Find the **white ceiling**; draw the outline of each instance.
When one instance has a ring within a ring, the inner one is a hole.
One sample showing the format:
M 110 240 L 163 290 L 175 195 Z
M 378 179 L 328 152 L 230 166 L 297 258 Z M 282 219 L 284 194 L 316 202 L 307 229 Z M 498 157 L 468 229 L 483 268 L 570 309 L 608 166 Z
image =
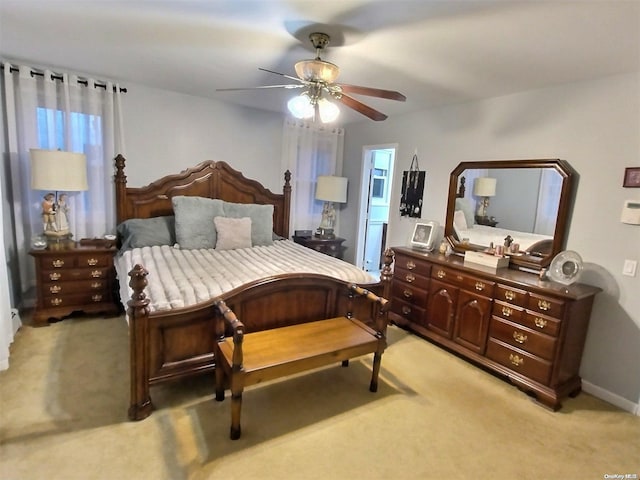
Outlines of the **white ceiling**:
M 0 0 L 0 56 L 9 61 L 28 61 L 30 65 L 54 67 L 107 80 L 116 80 L 126 87 L 129 82 L 280 112 L 286 111 L 286 100 L 297 92 L 283 89 L 217 93 L 215 89 L 289 83 L 286 78 L 259 71 L 258 66 L 294 76 L 294 62 L 315 56 L 307 38 L 310 31 L 321 30 L 333 36 L 324 59 L 341 66 L 340 82 L 401 91 L 408 98 L 405 103 L 353 95 L 359 100 L 391 116 L 428 107 L 502 95 L 564 83 L 640 70 L 640 1 L 544 0 L 517 1 L 449 0 L 432 1 L 284 0 L 154 0 Z M 343 107 L 342 123 L 370 120 Z

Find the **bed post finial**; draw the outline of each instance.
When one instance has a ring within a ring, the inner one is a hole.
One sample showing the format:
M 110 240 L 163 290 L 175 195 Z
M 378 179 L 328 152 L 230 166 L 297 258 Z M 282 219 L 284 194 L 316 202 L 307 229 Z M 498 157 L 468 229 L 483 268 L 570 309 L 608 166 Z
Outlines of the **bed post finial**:
M 383 284 L 383 297 L 387 299 L 391 298 L 391 282 L 393 274 L 391 265 L 393 264 L 395 255 L 394 251 L 390 248 L 388 248 L 384 251 L 383 258 L 383 265 L 380 276 L 381 281 Z
M 284 210 L 283 227 L 282 237 L 289 238 L 290 217 L 291 201 L 291 172 L 287 169 L 284 174 L 285 183 L 283 187 L 284 201 Z

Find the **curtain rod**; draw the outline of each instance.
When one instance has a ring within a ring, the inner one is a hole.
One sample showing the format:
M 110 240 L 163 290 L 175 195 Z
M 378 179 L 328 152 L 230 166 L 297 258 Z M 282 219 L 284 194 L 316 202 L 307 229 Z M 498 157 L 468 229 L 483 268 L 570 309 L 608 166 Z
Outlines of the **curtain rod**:
M 32 68 L 30 71 L 31 77 L 38 76 L 44 77 L 44 72 L 37 71 Z M 64 81 L 64 77 L 60 74 L 51 74 L 51 79 L 54 80 Z M 97 88 L 102 88 L 106 90 L 107 85 L 103 83 L 96 83 L 93 85 Z M 88 80 L 79 78 L 78 83 L 88 87 Z M 20 72 L 18 68 L 10 66 L 9 71 L 12 73 Z M 120 86 L 119 92 L 123 93 L 127 93 L 127 89 Z M 3 63 L 0 68 L 4 69 L 5 65 Z M 114 93 L 116 91 L 116 87 L 114 85 L 113 89 Z

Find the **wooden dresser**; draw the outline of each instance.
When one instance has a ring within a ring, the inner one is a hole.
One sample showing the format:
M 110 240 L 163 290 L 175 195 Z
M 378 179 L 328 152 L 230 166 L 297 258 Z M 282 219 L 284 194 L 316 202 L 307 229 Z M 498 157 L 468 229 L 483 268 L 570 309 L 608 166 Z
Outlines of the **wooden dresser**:
M 575 395 L 581 391 L 580 364 L 594 297 L 601 289 L 582 284 L 568 286 L 545 280 L 540 280 L 537 275 L 510 269 L 501 269 L 494 273 L 484 269 L 464 266 L 462 258 L 453 254 L 449 257 L 436 253 L 425 253 L 405 247 L 394 247 L 395 268 L 392 286 L 392 303 L 389 315 L 390 320 L 488 369 L 504 376 L 524 391 L 535 396 L 538 402 L 554 410 L 560 409 L 563 397 Z
M 101 246 L 86 246 L 73 242 L 63 242 L 50 244 L 45 250 L 31 250 L 30 254 L 35 258 L 37 285 L 36 307 L 33 316 L 34 325 L 46 325 L 49 319 L 60 319 L 76 311 L 95 313 L 103 312 L 117 315 L 120 309 L 115 293 L 115 273 L 113 265 L 113 256 L 117 250 L 113 247 Z

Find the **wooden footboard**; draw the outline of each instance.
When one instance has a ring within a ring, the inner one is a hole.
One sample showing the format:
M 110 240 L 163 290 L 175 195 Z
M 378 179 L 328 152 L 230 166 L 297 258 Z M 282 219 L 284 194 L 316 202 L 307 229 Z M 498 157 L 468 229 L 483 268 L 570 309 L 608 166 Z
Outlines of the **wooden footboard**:
M 196 306 L 160 315 L 149 312 L 149 300 L 144 293 L 148 272 L 139 264 L 130 271 L 130 283 L 133 293 L 128 305 L 130 336 L 130 367 L 131 397 L 128 415 L 131 420 L 141 420 L 149 416 L 154 408 L 150 394 L 150 386 L 191 375 L 214 372 L 215 366 L 215 342 L 223 333 L 215 330 L 221 316 L 214 304 L 220 297 Z M 248 333 L 314 321 L 323 318 L 331 318 L 338 312 L 350 311 L 355 317 L 374 327 L 377 314 L 374 306 L 363 298 L 352 298 L 340 292 L 336 280 L 320 275 L 286 274 L 266 278 L 240 287 L 222 296 L 227 305 L 243 320 Z M 377 295 L 389 299 L 392 273 L 393 252 L 387 249 L 380 282 L 366 287 Z

